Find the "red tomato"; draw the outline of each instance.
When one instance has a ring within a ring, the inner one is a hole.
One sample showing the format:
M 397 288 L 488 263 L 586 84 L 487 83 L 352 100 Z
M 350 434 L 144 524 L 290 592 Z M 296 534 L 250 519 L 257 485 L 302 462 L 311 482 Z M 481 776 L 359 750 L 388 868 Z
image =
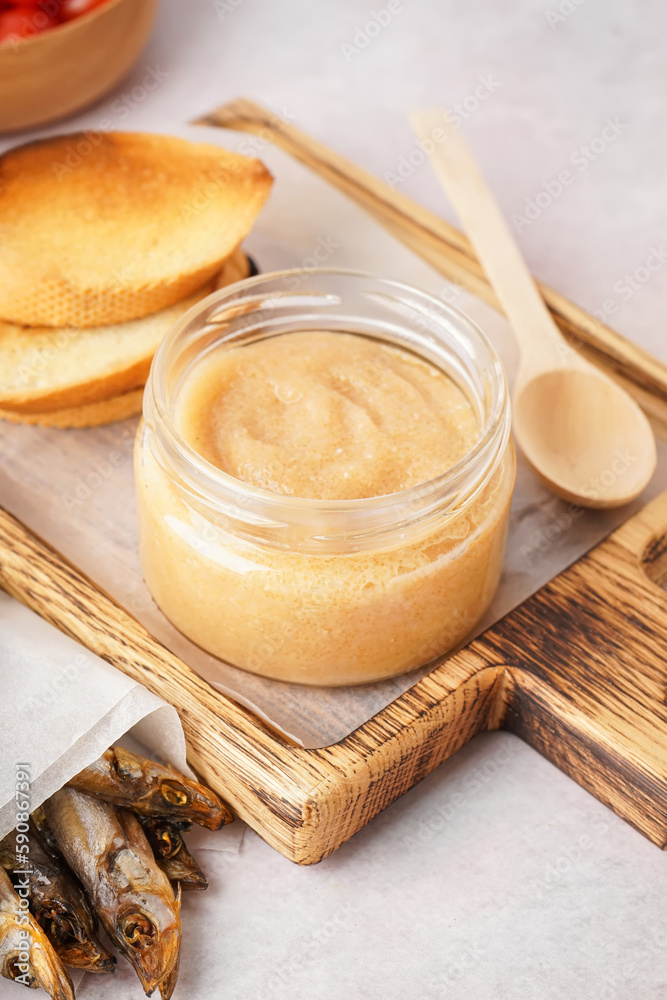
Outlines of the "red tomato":
M 26 18 L 18 11 L 10 10 L 0 11 L 0 44 L 18 38 L 26 37 L 25 32 Z
M 62 20 L 67 21 L 73 19 L 94 9 L 108 0 L 62 0 L 61 5 L 61 14 Z
M 0 0 L 0 44 L 32 37 L 60 23 L 74 19 L 91 11 L 108 0 Z
M 48 13 L 41 5 L 26 3 L 19 3 L 0 11 L 0 43 L 13 41 L 20 39 L 29 38 L 46 30 L 59 23 L 59 19 L 56 14 Z

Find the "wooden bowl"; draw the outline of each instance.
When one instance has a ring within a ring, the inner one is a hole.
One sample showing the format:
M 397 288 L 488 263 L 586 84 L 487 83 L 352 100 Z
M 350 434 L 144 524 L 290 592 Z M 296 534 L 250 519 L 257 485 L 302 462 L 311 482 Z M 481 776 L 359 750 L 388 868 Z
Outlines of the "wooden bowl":
M 76 112 L 99 99 L 128 73 L 147 40 L 156 12 L 158 0 L 107 0 L 107 2 L 80 17 L 25 40 L 0 45 L 0 131 L 6 132 L 43 124 Z

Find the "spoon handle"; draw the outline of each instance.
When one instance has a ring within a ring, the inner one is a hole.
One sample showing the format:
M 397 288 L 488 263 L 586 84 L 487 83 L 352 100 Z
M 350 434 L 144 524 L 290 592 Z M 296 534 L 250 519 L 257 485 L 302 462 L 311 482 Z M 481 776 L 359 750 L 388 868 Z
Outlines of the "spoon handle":
M 458 129 L 443 110 L 416 111 L 411 117 L 413 129 L 422 143 L 426 141 L 433 150 L 431 156 L 436 171 L 455 209 L 519 342 L 523 369 L 542 370 L 560 364 L 573 353 L 558 330 L 535 283 L 511 231 Z

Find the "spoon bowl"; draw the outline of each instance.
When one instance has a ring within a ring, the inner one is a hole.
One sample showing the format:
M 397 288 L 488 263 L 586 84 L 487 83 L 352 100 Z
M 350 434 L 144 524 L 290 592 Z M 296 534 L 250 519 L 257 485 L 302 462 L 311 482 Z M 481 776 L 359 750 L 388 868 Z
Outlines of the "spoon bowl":
M 652 477 L 656 464 L 656 446 L 651 426 L 636 402 L 615 382 L 569 347 L 549 313 L 510 229 L 455 124 L 441 111 L 422 111 L 412 117 L 416 133 L 424 143 L 429 140 L 433 162 L 515 334 L 522 354 L 514 390 L 514 432 L 518 443 L 529 464 L 554 494 L 585 507 L 606 508 L 621 506 L 636 498 Z M 444 137 L 434 150 L 431 137 L 439 133 Z
M 543 371 L 522 384 L 514 394 L 514 434 L 528 462 L 537 474 L 555 494 L 566 500 L 595 508 L 608 508 L 622 505 L 637 497 L 649 482 L 655 468 L 657 458 L 654 436 L 643 412 L 620 386 L 590 367 L 575 367 Z

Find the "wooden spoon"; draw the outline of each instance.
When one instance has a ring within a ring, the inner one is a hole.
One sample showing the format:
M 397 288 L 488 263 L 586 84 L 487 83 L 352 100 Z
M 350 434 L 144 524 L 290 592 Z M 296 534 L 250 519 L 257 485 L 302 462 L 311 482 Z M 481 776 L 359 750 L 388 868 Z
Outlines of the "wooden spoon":
M 513 394 L 513 426 L 516 439 L 530 465 L 556 495 L 586 507 L 607 508 L 625 505 L 642 491 L 653 475 L 657 459 L 654 435 L 646 417 L 631 397 L 615 382 L 585 360 L 567 344 L 552 319 L 503 216 L 459 132 L 443 111 L 419 111 L 410 118 L 416 133 L 429 155 L 519 342 L 521 357 Z

